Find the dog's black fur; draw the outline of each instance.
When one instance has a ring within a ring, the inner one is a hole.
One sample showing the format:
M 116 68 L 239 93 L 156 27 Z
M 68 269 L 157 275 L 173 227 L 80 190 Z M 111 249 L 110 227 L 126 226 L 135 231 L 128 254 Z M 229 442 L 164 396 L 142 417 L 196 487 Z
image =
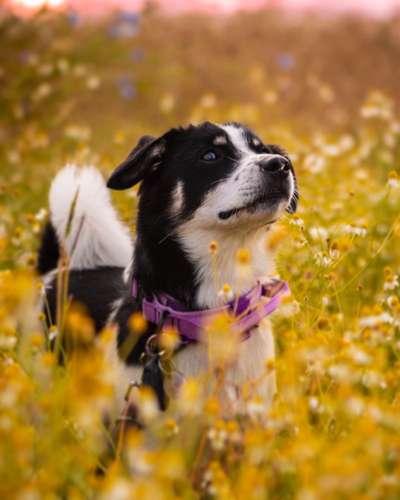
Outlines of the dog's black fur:
M 51 223 L 49 221 L 46 225 L 42 234 L 42 238 L 41 245 L 39 249 L 37 263 L 37 270 L 40 275 L 43 275 L 51 271 L 57 267 L 58 262 L 60 255 L 59 243 L 54 229 Z
M 85 306 L 86 311 L 94 321 L 96 331 L 99 331 L 105 327 L 112 308 L 112 304 L 117 300 L 121 298 L 126 291 L 126 286 L 122 277 L 124 268 L 110 267 L 103 266 L 98 268 L 86 270 L 70 270 L 69 281 L 68 295 L 75 301 Z M 47 288 L 46 296 L 48 304 L 47 313 L 51 319 L 49 323 L 53 323 L 56 317 L 56 308 L 57 298 L 55 285 Z

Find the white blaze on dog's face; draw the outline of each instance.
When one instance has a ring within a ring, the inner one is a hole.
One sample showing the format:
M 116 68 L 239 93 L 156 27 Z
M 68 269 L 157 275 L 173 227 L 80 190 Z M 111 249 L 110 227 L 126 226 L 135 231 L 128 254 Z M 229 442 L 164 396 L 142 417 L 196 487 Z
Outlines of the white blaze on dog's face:
M 232 230 L 243 228 L 245 231 L 271 223 L 277 220 L 285 210 L 293 211 L 297 200 L 296 183 L 290 161 L 284 152 L 276 146 L 266 146 L 248 129 L 235 123 L 221 126 L 221 134 L 216 136 L 212 144 L 216 147 L 206 153 L 202 159 L 211 165 L 204 168 L 212 168 L 212 164 L 224 162 L 232 163 L 233 167 L 226 176 L 209 189 L 201 204 L 192 217 L 193 222 L 206 227 L 221 228 L 225 227 Z

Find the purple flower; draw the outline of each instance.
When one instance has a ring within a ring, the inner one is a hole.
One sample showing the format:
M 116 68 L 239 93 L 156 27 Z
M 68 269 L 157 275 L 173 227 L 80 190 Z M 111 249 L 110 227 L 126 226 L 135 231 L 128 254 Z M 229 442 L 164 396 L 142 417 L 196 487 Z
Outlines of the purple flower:
M 71 26 L 73 27 L 77 27 L 80 23 L 80 16 L 78 12 L 74 10 L 69 10 L 67 16 L 68 21 Z
M 139 28 L 140 16 L 138 13 L 125 11 L 121 11 L 118 15 L 115 22 L 111 26 L 109 30 L 109 34 L 114 38 L 131 38 L 135 36 L 138 32 Z
M 32 52 L 31 52 L 27 50 L 23 50 L 25 51 L 21 51 L 19 55 L 19 58 L 22 64 L 28 64 L 30 60 L 31 60 L 33 56 Z
M 137 92 L 137 91 L 133 83 L 129 77 L 124 76 L 118 79 L 117 82 L 118 89 L 121 96 L 123 98 L 127 100 L 131 100 L 136 96 Z
M 136 62 L 140 62 L 144 58 L 145 54 L 145 50 L 142 48 L 138 47 L 134 49 L 133 49 L 131 53 L 131 57 L 132 61 Z
M 280 67 L 281 68 L 286 71 L 290 70 L 295 64 L 295 60 L 293 56 L 291 54 L 287 53 L 280 53 L 282 54 L 278 54 L 276 59 L 277 63 Z
M 120 21 L 130 23 L 136 25 L 139 23 L 141 15 L 137 12 L 124 11 L 120 11 L 118 16 Z

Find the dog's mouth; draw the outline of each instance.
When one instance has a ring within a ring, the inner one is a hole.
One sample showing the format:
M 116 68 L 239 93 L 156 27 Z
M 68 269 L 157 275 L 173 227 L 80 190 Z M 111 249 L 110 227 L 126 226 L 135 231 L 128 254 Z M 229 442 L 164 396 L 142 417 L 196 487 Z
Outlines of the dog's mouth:
M 270 212 L 272 207 L 283 200 L 288 198 L 288 193 L 284 191 L 280 190 L 281 191 L 271 191 L 257 198 L 251 202 L 243 206 L 239 207 L 233 208 L 229 210 L 219 212 L 218 215 L 219 219 L 223 220 L 227 220 L 236 215 L 243 213 L 253 214 L 262 209 L 268 209 Z

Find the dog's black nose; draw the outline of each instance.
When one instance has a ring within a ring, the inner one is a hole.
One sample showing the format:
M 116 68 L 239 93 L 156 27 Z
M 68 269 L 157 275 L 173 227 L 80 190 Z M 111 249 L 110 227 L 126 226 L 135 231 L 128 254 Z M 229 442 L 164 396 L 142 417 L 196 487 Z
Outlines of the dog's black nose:
M 271 158 L 264 159 L 259 162 L 260 168 L 264 171 L 271 174 L 287 174 L 290 169 L 290 163 L 288 159 L 280 155 L 276 155 Z

